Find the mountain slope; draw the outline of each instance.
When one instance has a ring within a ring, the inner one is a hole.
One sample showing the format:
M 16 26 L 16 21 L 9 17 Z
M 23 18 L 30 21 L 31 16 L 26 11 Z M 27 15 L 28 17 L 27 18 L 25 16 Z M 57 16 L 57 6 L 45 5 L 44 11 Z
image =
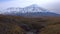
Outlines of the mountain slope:
M 42 8 L 37 5 L 33 4 L 33 5 L 25 7 L 26 8 L 8 8 L 6 12 L 5 12 L 2 14 L 6 15 L 4 14 L 9 15 L 22 16 L 26 16 L 30 17 L 34 17 L 38 16 L 36 17 L 41 16 L 60 16 L 60 14 L 57 14 L 49 11 L 49 10 Z
M 55 13 L 49 12 L 32 12 L 30 13 L 25 13 L 24 16 L 60 16 L 60 15 Z

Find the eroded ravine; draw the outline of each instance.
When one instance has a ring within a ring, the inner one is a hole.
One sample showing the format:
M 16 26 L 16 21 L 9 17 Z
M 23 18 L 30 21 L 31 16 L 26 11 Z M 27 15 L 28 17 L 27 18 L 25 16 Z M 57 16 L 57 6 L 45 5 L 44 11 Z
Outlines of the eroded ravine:
M 32 28 L 25 24 L 21 24 L 20 26 L 22 27 L 23 30 L 24 28 L 25 34 L 38 34 L 39 30 L 43 28 L 42 25 L 40 29 L 38 29 Z

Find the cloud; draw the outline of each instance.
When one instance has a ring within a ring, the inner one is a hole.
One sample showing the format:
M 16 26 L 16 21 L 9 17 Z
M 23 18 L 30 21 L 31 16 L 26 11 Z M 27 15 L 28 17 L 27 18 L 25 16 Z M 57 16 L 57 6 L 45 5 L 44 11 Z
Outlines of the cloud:
M 51 3 L 49 3 L 44 7 L 50 10 L 52 12 L 59 13 L 60 15 L 60 0 L 56 0 L 58 1 L 54 1 Z
M 28 0 L 15 0 L 13 1 L 0 3 L 0 7 L 2 8 L 13 7 L 25 7 L 25 6 L 33 4 L 35 2 Z
M 60 13 L 60 0 L 0 0 L 0 9 L 4 8 L 5 9 L 9 7 L 25 7 L 33 4 L 37 4 L 41 7 L 45 8 L 49 10 L 51 10 L 51 12 Z

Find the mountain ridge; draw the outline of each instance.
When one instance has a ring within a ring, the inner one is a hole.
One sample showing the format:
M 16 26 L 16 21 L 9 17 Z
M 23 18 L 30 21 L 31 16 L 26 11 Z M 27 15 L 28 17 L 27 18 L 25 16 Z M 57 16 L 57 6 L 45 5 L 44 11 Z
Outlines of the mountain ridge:
M 37 5 L 33 4 L 33 5 L 25 7 L 26 8 L 8 8 L 6 12 L 2 14 L 6 15 L 4 14 L 9 15 L 23 16 L 35 16 L 33 17 L 40 16 L 60 16 L 60 14 L 57 14 L 49 11 L 49 10 L 42 8 Z

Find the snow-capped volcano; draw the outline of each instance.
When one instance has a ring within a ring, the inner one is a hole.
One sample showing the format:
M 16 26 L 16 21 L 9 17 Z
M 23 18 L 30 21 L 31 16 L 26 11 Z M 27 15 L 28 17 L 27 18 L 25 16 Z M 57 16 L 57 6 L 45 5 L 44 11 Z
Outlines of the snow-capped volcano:
M 33 5 L 25 7 L 26 8 L 19 8 L 21 7 L 15 8 L 16 7 L 11 7 L 4 10 L 3 9 L 3 13 L 7 14 L 8 12 L 8 14 L 13 13 L 21 13 L 32 12 L 46 12 L 47 10 L 38 6 L 39 5 L 34 4 Z
M 26 12 L 47 12 L 47 10 L 43 8 L 38 6 L 39 5 L 34 4 L 33 5 L 25 7 L 24 10 L 25 8 Z
M 33 5 L 25 7 L 26 8 L 18 8 L 20 7 L 16 8 L 12 7 L 14 8 L 8 8 L 5 10 L 4 10 L 3 14 L 6 15 L 4 14 L 8 15 L 12 15 L 21 16 L 60 16 L 60 14 L 57 14 L 49 11 L 49 10 L 42 8 L 37 5 L 33 4 Z

